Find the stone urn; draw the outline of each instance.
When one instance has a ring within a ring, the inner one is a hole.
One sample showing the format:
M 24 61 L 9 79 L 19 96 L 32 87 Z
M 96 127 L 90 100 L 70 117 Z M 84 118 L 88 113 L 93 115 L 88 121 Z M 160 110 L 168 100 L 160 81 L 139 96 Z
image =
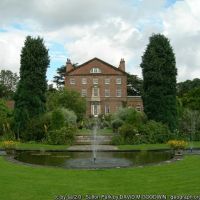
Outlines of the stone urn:
M 178 159 L 176 160 L 182 159 L 183 155 L 183 149 L 175 149 L 174 152 L 174 159 Z

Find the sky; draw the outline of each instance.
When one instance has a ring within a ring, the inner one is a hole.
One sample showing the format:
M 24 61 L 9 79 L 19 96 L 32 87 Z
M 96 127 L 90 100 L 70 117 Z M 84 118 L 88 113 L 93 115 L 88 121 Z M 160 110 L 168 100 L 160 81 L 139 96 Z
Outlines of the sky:
M 97 57 L 117 67 L 118 67 L 121 58 L 124 58 L 126 62 L 126 71 L 142 78 L 140 65 L 142 56 L 149 42 L 149 37 L 153 34 L 161 33 L 168 37 L 173 48 L 176 58 L 176 64 L 178 71 L 177 82 L 184 81 L 188 79 L 200 78 L 200 0 L 55 0 L 0 0 L 0 69 L 6 69 L 19 73 L 20 65 L 20 55 L 26 36 L 30 35 L 34 37 L 40 36 L 44 39 L 46 47 L 48 48 L 51 62 L 47 72 L 47 78 L 50 83 L 56 73 L 56 69 L 66 63 L 67 58 L 71 59 L 72 63 L 82 64 L 92 58 Z

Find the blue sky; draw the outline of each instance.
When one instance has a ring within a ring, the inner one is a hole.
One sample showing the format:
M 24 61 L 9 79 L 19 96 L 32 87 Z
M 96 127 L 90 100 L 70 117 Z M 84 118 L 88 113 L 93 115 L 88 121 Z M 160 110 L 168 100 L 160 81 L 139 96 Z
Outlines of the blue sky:
M 149 38 L 154 33 L 162 33 L 168 37 L 175 52 L 178 71 L 178 81 L 182 81 L 200 77 L 199 67 L 200 59 L 200 49 L 199 45 L 200 39 L 200 1 L 196 0 L 109 0 L 56 0 L 42 1 L 35 0 L 29 1 L 21 0 L 19 5 L 18 1 L 12 0 L 2 0 L 0 3 L 0 69 L 9 69 L 15 72 L 19 72 L 20 64 L 20 52 L 27 35 L 43 37 L 48 48 L 51 61 L 47 76 L 50 82 L 56 73 L 57 68 L 65 64 L 67 57 L 71 59 L 73 63 L 82 63 L 94 57 L 98 57 L 115 66 L 118 66 L 120 59 L 125 57 L 126 65 L 126 70 L 141 77 L 141 70 L 139 66 Z

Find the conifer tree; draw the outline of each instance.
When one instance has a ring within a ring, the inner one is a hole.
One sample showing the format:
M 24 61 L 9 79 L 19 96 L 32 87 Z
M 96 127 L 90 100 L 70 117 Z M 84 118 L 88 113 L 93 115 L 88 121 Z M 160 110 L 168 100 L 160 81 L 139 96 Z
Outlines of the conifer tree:
M 36 117 L 45 112 L 46 97 L 47 83 L 46 76 L 46 72 L 50 62 L 48 54 L 48 51 L 45 46 L 43 39 L 39 37 L 33 39 L 31 36 L 27 36 L 24 45 L 21 52 L 20 71 L 20 79 L 15 96 L 15 105 L 14 116 L 15 124 L 17 129 L 16 131 L 20 133 L 25 129 L 28 122 L 31 118 Z
M 164 35 L 160 34 L 155 34 L 150 37 L 150 40 L 145 52 L 142 57 L 142 61 L 141 65 L 143 76 L 143 90 L 144 92 L 142 96 L 144 105 L 144 111 L 149 119 L 161 122 L 168 125 L 171 131 L 175 130 L 177 125 L 177 119 L 176 96 L 176 77 L 177 73 L 175 57 L 173 50 L 168 39 Z

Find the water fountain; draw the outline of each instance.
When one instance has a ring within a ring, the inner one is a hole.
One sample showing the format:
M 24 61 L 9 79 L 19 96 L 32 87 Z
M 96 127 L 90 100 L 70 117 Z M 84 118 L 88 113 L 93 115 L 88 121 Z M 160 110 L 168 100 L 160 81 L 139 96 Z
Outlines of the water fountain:
M 96 163 L 97 153 L 97 132 L 98 126 L 97 121 L 98 123 L 97 119 L 95 119 L 95 123 L 93 127 L 93 132 L 92 130 L 93 137 L 92 144 L 93 142 L 92 146 L 93 160 L 94 165 Z
M 135 166 L 148 164 L 151 163 L 156 163 L 168 160 L 172 158 L 172 155 L 170 151 L 125 151 L 108 149 L 107 145 L 102 145 L 102 138 L 97 134 L 99 126 L 98 125 L 98 120 L 97 118 L 93 120 L 95 122 L 91 133 L 92 137 L 91 148 L 87 149 L 84 151 L 79 150 L 53 151 L 49 151 L 44 154 L 44 153 L 33 151 L 17 151 L 15 158 L 18 161 L 32 164 L 62 167 L 64 168 L 83 169 L 88 169 L 117 168 Z

